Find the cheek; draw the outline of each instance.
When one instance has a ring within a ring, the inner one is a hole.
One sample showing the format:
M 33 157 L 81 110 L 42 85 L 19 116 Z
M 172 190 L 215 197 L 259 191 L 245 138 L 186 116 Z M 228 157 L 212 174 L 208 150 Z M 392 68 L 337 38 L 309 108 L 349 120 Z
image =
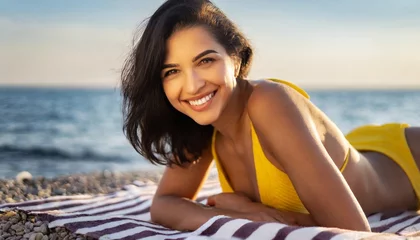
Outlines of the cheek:
M 177 84 L 173 84 L 176 82 L 164 82 L 163 84 L 163 88 L 166 96 L 172 106 L 178 109 L 180 93 L 180 88 Z

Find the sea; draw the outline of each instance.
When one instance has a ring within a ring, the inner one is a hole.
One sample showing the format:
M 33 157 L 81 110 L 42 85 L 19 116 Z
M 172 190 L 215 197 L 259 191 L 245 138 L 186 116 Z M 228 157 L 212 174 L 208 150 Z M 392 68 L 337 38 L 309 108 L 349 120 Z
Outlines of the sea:
M 14 178 L 19 172 L 28 171 L 34 176 L 52 177 L 77 173 L 86 173 L 98 171 L 120 171 L 153 170 L 162 168 L 149 163 L 135 151 L 126 139 L 122 130 L 122 123 L 121 97 L 119 89 L 82 89 L 48 88 L 0 87 L 0 178 Z M 345 134 L 353 128 L 365 124 L 380 124 L 390 122 L 404 122 L 414 125 L 420 125 L 420 90 L 308 90 L 312 101 L 331 118 Z

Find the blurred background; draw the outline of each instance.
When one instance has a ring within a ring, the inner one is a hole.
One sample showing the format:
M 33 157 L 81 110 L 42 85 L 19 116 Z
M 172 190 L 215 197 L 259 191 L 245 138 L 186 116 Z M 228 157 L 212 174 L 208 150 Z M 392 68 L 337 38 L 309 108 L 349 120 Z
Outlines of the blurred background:
M 163 1 L 108 0 L 74 1 L 28 1 L 0 0 L 0 178 L 11 178 L 21 171 L 28 171 L 37 176 L 53 177 L 58 175 L 105 170 L 119 171 L 134 170 L 153 170 L 159 168 L 149 164 L 131 148 L 122 131 L 121 100 L 119 89 L 119 75 L 124 60 L 131 48 L 135 31 L 143 20 L 151 15 Z M 420 1 L 410 0 L 397 1 L 393 0 L 289 1 L 215 0 L 215 4 L 223 10 L 246 34 L 255 47 L 255 56 L 250 78 L 274 77 L 289 80 L 307 89 L 314 102 L 345 132 L 361 124 L 401 121 L 420 126 Z

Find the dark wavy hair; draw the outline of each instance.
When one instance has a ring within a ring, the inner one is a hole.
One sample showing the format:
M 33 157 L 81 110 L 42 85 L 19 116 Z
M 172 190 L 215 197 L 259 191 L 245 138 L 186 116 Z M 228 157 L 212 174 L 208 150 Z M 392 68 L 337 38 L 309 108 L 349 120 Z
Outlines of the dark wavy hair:
M 139 40 L 135 42 L 133 51 L 127 59 L 123 67 L 121 77 L 121 90 L 123 98 L 123 113 L 124 121 L 123 130 L 126 137 L 137 152 L 154 164 L 171 166 L 173 164 L 180 166 L 193 162 L 200 157 L 204 149 L 208 147 L 211 142 L 213 129 L 211 125 L 203 126 L 198 124 L 189 117 L 178 111 L 170 104 L 163 90 L 161 73 L 166 53 L 166 40 L 175 32 L 189 27 L 200 26 L 205 27 L 224 48 L 229 55 L 238 57 L 241 61 L 239 72 L 237 78 L 242 79 L 247 77 L 251 63 L 253 52 L 250 44 L 234 23 L 227 18 L 224 13 L 208 0 L 168 0 L 161 5 L 149 19 Z

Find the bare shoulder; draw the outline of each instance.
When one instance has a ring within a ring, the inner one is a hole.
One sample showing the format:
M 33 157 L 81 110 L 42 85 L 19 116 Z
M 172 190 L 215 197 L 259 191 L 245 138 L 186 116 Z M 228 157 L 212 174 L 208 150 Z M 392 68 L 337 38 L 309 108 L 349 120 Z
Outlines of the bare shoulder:
M 291 165 L 299 161 L 287 161 L 296 157 L 296 152 L 299 152 L 304 141 L 308 141 L 314 148 L 318 148 L 319 143 L 312 140 L 318 139 L 317 134 L 309 108 L 310 108 L 309 100 L 302 93 L 298 92 L 299 88 L 285 84 L 269 81 L 261 81 L 255 85 L 248 101 L 247 109 L 250 120 L 259 138 L 260 143 L 265 152 L 272 156 L 273 160 L 283 167 L 286 172 L 288 167 L 295 168 Z
M 211 145 L 208 148 L 204 150 L 202 156 L 196 161 L 182 167 L 174 165 L 166 168 L 161 179 L 157 190 L 155 195 L 157 196 L 168 195 L 191 199 L 194 200 L 197 194 L 207 177 L 210 169 L 211 164 L 213 159 L 211 151 Z
M 269 80 L 259 80 L 253 82 L 253 90 L 248 100 L 247 108 L 251 118 L 261 116 L 261 111 L 266 111 L 270 112 L 270 108 L 274 107 L 278 110 L 282 111 L 286 111 L 301 110 L 306 109 L 309 101 L 309 96 L 303 94 L 293 87 L 294 85 L 289 83 L 290 85 L 277 82 Z

